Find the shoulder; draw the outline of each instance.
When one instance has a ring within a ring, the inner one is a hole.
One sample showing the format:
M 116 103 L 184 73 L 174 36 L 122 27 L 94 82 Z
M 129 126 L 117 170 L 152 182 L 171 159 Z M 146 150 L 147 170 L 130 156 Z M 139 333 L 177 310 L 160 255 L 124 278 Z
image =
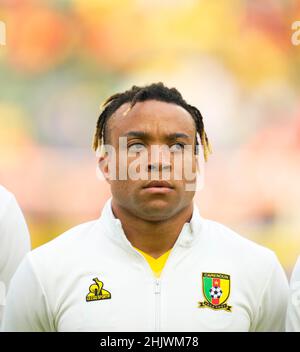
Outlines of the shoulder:
M 12 193 L 7 190 L 4 186 L 0 185 L 0 198 L 2 201 L 2 197 L 11 197 L 12 195 Z
M 205 220 L 203 225 L 206 231 L 204 230 L 206 245 L 209 249 L 212 259 L 208 259 L 212 262 L 212 267 L 222 270 L 230 275 L 251 302 L 261 301 L 265 295 L 269 294 L 269 291 L 277 291 L 279 296 L 284 300 L 287 294 L 288 284 L 285 272 L 275 253 L 272 250 L 245 238 L 225 225 L 219 223 L 211 220 Z
M 58 292 L 52 287 L 56 286 L 60 290 L 62 286 L 75 277 L 78 277 L 79 273 L 85 270 L 92 255 L 93 249 L 101 246 L 102 242 L 101 229 L 99 234 L 98 220 L 95 220 L 80 224 L 72 228 L 50 241 L 36 248 L 29 253 L 25 261 L 29 279 L 34 276 L 44 292 L 52 292 L 50 296 L 53 296 L 53 291 Z
M 23 215 L 13 194 L 5 189 L 4 187 L 0 186 L 0 280 L 8 283 L 16 269 L 26 253 L 30 251 L 30 238 L 27 226 Z
M 33 261 L 38 260 L 42 261 L 47 260 L 53 260 L 61 258 L 65 258 L 76 254 L 82 250 L 83 251 L 86 244 L 91 243 L 93 240 L 98 222 L 96 219 L 92 221 L 86 222 L 73 227 L 52 240 L 32 250 L 30 256 Z
M 0 220 L 7 208 L 10 203 L 15 200 L 15 199 L 12 193 L 7 190 L 7 189 L 0 185 Z
M 300 256 L 299 256 L 296 263 L 291 276 L 291 282 L 293 282 L 300 281 Z
M 4 226 L 7 223 L 16 226 L 20 221 L 24 223 L 24 219 L 23 214 L 19 205 L 13 193 L 12 193 L 2 186 L 0 184 L 0 225 Z
M 206 219 L 203 219 L 203 225 L 207 236 L 206 240 L 214 243 L 219 250 L 225 253 L 227 257 L 235 258 L 237 262 L 242 262 L 246 264 L 261 265 L 265 265 L 274 266 L 278 261 L 276 255 L 272 250 L 244 237 L 235 231 L 225 225 L 215 221 Z

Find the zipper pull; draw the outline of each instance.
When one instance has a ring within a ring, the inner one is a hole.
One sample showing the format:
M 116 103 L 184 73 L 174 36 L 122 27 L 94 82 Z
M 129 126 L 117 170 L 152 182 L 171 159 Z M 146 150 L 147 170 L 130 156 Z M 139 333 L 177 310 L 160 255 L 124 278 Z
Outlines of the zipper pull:
M 160 281 L 161 280 L 157 279 L 155 281 L 155 294 L 159 294 L 161 291 Z

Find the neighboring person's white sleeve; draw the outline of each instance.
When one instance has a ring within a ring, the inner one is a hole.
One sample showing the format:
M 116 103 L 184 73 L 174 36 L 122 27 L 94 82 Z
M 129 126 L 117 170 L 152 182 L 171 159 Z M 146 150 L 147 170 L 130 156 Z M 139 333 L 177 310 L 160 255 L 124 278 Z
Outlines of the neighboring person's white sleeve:
M 10 193 L 10 198 L 0 215 L 0 282 L 1 286 L 0 299 L 0 324 L 3 310 L 5 304 L 4 297 L 9 285 L 10 280 L 15 272 L 18 266 L 24 257 L 30 250 L 31 247 L 30 242 L 30 238 L 27 226 L 23 215 L 14 196 Z
M 266 281 L 261 297 L 258 297 L 258 309 L 257 318 L 255 324 L 251 330 L 253 331 L 270 332 L 285 331 L 285 324 L 289 289 L 287 277 L 283 269 L 276 256 L 274 254 L 273 268 L 271 268 L 270 274 Z
M 300 257 L 299 257 L 292 274 L 290 282 L 290 292 L 286 324 L 286 331 L 291 332 L 300 332 Z
M 15 332 L 33 332 L 54 331 L 51 315 L 46 296 L 42 286 L 34 270 L 29 252 L 21 263 L 11 281 L 7 296 L 2 326 L 2 331 Z

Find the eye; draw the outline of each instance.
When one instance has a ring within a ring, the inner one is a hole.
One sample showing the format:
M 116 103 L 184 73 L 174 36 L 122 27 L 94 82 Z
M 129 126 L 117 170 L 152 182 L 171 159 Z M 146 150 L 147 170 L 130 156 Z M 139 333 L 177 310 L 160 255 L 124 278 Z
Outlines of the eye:
M 128 153 L 135 153 L 143 151 L 145 147 L 142 143 L 135 143 L 129 146 L 128 147 Z
M 173 144 L 170 148 L 170 152 L 181 152 L 184 148 L 184 144 L 180 143 L 175 143 L 177 144 Z

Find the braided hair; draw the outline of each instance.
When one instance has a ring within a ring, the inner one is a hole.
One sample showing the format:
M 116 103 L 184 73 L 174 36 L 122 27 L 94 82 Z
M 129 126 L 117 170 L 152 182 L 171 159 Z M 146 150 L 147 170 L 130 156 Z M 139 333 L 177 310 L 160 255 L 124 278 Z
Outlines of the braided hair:
M 175 104 L 180 106 L 189 112 L 195 123 L 196 128 L 195 145 L 195 153 L 197 153 L 197 147 L 198 143 L 197 134 L 199 134 L 203 148 L 204 158 L 207 162 L 208 156 L 212 151 L 204 127 L 203 118 L 199 110 L 185 101 L 179 91 L 175 88 L 167 88 L 162 82 L 158 82 L 143 87 L 135 86 L 135 85 L 130 89 L 124 92 L 115 94 L 106 99 L 102 105 L 103 109 L 98 119 L 93 144 L 94 150 L 97 150 L 101 145 L 106 144 L 107 134 L 107 121 L 119 107 L 126 103 L 131 103 L 126 113 L 138 102 L 143 102 L 149 100 L 155 100 Z

